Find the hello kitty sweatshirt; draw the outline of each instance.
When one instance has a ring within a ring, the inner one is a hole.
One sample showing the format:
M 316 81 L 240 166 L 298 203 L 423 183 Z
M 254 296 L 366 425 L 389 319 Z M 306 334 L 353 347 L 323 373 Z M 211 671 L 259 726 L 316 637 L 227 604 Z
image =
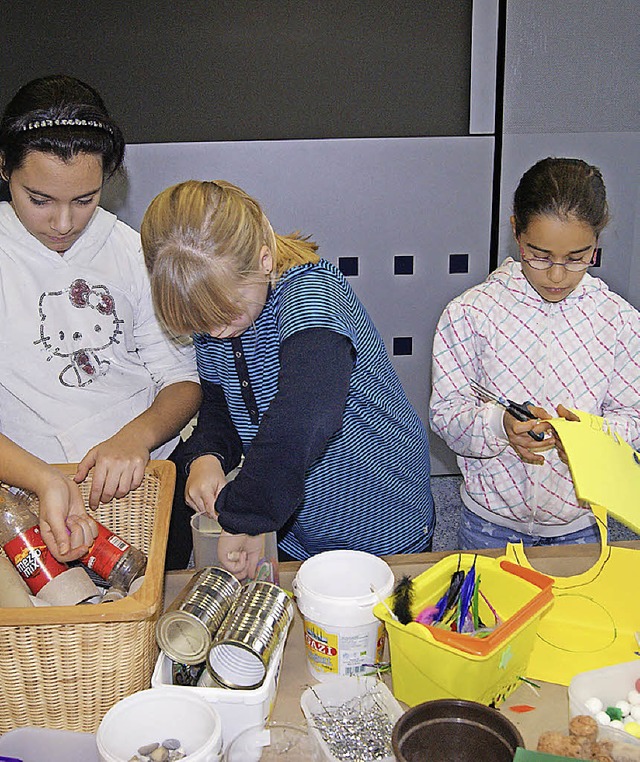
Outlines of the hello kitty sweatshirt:
M 148 408 L 161 388 L 180 381 L 198 381 L 193 350 L 170 339 L 155 317 L 138 233 L 99 207 L 81 236 L 63 256 L 47 248 L 25 229 L 9 203 L 0 202 L 0 432 L 48 463 L 78 462 L 92 446 L 115 434 L 124 425 Z M 153 458 L 166 458 L 176 446 L 177 437 L 152 453 Z

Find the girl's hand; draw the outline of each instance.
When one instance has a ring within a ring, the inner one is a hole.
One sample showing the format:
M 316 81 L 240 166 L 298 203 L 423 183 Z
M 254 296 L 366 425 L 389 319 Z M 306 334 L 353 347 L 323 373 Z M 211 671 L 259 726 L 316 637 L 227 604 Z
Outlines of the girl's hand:
M 218 541 L 218 559 L 221 565 L 240 580 L 255 577 L 257 567 L 259 562 L 265 555 L 265 534 L 253 536 L 245 534 L 230 534 L 223 530 Z
M 567 455 L 561 440 L 557 433 L 554 429 L 553 433 L 555 444 L 560 459 L 568 468 L 569 464 Z M 572 411 L 562 405 L 558 405 L 557 410 L 558 417 L 561 417 L 569 421 L 580 421 L 579 417 Z
M 39 501 L 39 520 L 41 535 L 45 543 L 57 560 L 64 562 L 75 560 L 85 555 L 97 535 L 97 527 L 95 522 L 86 512 L 83 499 L 78 486 L 56 469 L 52 469 L 52 474 L 43 482 L 43 486 L 36 491 Z
M 215 503 L 219 493 L 227 483 L 225 474 L 219 459 L 212 455 L 205 455 L 198 458 L 191 463 L 185 489 L 185 502 L 196 512 L 206 513 L 216 519 Z
M 150 459 L 150 452 L 140 441 L 121 430 L 117 434 L 92 448 L 79 463 L 74 479 L 78 483 L 83 482 L 90 470 L 94 469 L 88 505 L 94 510 L 101 503 L 108 503 L 114 498 L 122 498 L 142 483 L 144 476 L 144 470 Z
M 544 421 L 552 418 L 543 408 L 535 406 L 528 407 L 536 419 L 521 422 L 505 411 L 503 418 L 503 425 L 511 446 L 523 461 L 530 464 L 544 464 L 544 458 L 540 453 L 553 448 L 556 444 L 552 426 Z M 529 431 L 545 434 L 545 440 L 537 441 L 528 435 Z

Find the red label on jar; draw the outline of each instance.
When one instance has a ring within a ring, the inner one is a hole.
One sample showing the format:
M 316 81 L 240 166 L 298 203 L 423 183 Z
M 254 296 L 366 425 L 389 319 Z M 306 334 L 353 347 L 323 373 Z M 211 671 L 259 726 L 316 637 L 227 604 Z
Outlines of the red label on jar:
M 104 579 L 107 580 L 117 563 L 123 555 L 130 547 L 128 543 L 113 533 L 107 528 L 99 523 L 97 523 L 98 529 L 98 535 L 87 554 L 80 559 L 82 563 L 95 572 Z
M 57 561 L 50 552 L 42 539 L 38 525 L 36 525 L 21 533 L 3 546 L 6 554 L 28 585 L 31 591 L 35 595 L 52 579 L 67 570 L 68 566 Z

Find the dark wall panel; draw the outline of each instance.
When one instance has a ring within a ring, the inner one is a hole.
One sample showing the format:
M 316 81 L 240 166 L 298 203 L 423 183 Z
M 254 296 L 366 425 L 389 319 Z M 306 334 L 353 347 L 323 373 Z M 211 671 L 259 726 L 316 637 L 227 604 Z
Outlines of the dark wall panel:
M 62 72 L 77 76 L 98 88 L 131 143 L 356 137 L 452 136 L 468 134 L 470 80 L 471 0 L 396 2 L 392 0 L 198 0 L 194 1 L 141 0 L 106 2 L 4 0 L 2 4 L 0 101 L 4 104 L 19 86 L 33 77 Z

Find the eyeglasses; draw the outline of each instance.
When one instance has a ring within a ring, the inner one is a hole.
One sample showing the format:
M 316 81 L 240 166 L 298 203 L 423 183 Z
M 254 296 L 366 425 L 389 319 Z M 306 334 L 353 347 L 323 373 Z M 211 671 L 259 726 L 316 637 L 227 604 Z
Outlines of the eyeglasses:
M 550 269 L 554 266 L 564 267 L 568 272 L 583 272 L 594 264 L 594 260 L 597 250 L 597 243 L 590 259 L 588 262 L 582 260 L 572 261 L 571 260 L 563 263 L 541 258 L 526 258 L 521 244 L 520 249 L 521 260 L 531 267 L 536 270 L 542 271 Z

